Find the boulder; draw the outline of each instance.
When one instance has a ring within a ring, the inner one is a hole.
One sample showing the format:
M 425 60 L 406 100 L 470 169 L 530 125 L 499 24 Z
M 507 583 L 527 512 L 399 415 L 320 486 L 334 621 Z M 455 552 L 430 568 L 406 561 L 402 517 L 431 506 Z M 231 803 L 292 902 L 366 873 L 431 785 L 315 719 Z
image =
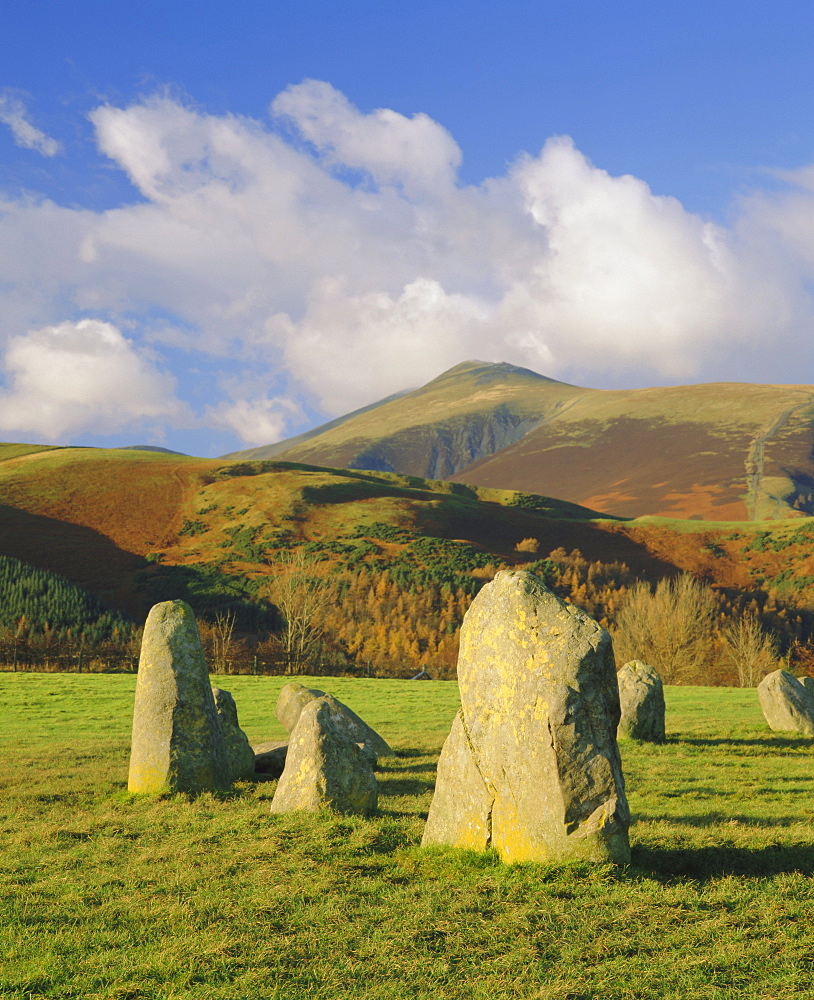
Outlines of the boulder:
M 344 732 L 348 739 L 358 744 L 369 758 L 374 761 L 383 756 L 395 756 L 394 752 L 381 736 L 345 705 L 330 695 L 317 689 L 309 689 L 296 682 L 289 682 L 280 691 L 275 712 L 278 719 L 288 732 L 292 734 L 304 707 L 312 701 L 321 698 L 329 698 L 337 726 L 344 727 Z
M 254 769 L 256 774 L 263 774 L 271 778 L 279 778 L 284 770 L 289 741 L 267 741 L 253 747 L 254 757 Z
M 193 612 L 186 602 L 178 600 L 156 604 L 149 613 L 143 634 L 135 697 L 128 789 L 132 792 L 193 792 L 228 789 L 230 783 L 230 771 L 226 748 L 209 680 L 207 667 Z
M 303 709 L 290 739 L 285 765 L 271 804 L 272 813 L 328 808 L 340 813 L 369 814 L 375 810 L 377 803 L 378 787 L 369 759 L 355 742 L 347 737 L 346 721 L 342 713 L 336 711 L 332 700 L 328 696 L 310 701 Z
M 765 676 L 757 688 L 760 704 L 767 723 L 773 731 L 786 732 L 798 732 L 809 736 L 814 735 L 814 700 L 804 684 L 788 671 L 780 669 Z
M 458 670 L 461 706 L 439 760 L 437 782 L 422 842 L 482 850 L 492 846 L 506 862 L 581 859 L 627 863 L 630 858 L 628 838 L 629 815 L 616 737 L 620 708 L 610 635 L 578 607 L 564 603 L 529 572 L 503 571 L 481 590 L 466 613 L 461 631 Z
M 625 664 L 617 674 L 621 713 L 621 717 L 617 732 L 617 738 L 626 737 L 648 742 L 662 743 L 665 739 L 665 705 L 662 681 L 656 670 L 640 660 L 634 660 Z
M 798 678 L 811 698 L 814 699 L 814 677 L 803 675 Z
M 236 704 L 230 692 L 213 686 L 212 691 L 226 749 L 232 781 L 251 777 L 255 770 L 255 755 L 246 735 L 239 726 Z

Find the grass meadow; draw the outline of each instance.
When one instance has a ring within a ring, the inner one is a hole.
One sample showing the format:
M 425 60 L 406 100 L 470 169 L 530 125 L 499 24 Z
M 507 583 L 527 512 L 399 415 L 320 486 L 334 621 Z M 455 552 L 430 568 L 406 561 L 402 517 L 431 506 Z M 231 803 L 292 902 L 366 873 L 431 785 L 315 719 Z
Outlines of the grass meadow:
M 551 1000 L 614 1000 L 618 998 L 810 998 L 814 992 L 814 746 L 811 740 L 772 734 L 764 724 L 753 689 L 667 688 L 668 742 L 660 746 L 621 744 L 632 814 L 633 864 L 626 870 L 600 865 L 502 865 L 493 854 L 419 848 L 421 834 L 432 792 L 437 756 L 458 704 L 456 683 L 322 678 L 311 681 L 352 706 L 400 752 L 380 770 L 380 813 L 371 820 L 325 814 L 269 815 L 274 782 L 240 782 L 228 796 L 131 797 L 126 790 L 134 675 L 1 674 L 0 696 L 0 997 L 21 1000 L 37 998 L 167 998 L 417 1000 L 532 998 Z M 252 742 L 282 737 L 273 709 L 283 678 L 224 677 L 212 679 L 235 695 L 243 727 Z

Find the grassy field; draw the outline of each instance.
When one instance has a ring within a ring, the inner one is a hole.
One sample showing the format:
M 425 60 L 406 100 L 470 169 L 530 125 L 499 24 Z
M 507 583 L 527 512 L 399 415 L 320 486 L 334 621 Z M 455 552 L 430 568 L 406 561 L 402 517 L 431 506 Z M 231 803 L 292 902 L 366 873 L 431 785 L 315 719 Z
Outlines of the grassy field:
M 0 996 L 4 998 L 227 998 L 231 1000 L 517 998 L 575 1000 L 811 997 L 814 972 L 814 743 L 769 733 L 752 690 L 668 687 L 668 742 L 662 747 L 621 744 L 632 814 L 632 867 L 501 865 L 493 855 L 419 848 L 439 750 L 458 703 L 455 683 L 313 679 L 365 717 L 400 753 L 380 771 L 380 814 L 369 820 L 328 815 L 268 815 L 274 783 L 241 783 L 228 797 L 134 797 L 125 792 L 134 677 L 130 676 L 0 674 Z M 244 729 L 254 743 L 283 735 L 272 713 L 282 678 L 215 678 L 235 695 Z

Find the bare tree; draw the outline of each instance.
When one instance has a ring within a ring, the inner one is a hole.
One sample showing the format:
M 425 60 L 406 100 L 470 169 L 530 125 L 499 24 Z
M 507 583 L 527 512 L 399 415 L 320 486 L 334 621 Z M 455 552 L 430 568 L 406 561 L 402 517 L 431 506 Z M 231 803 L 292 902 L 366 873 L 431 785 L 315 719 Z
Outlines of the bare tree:
M 703 675 L 703 665 L 711 650 L 714 614 L 716 610 L 716 599 L 711 589 L 688 574 L 682 574 L 673 580 L 662 579 L 652 592 L 649 584 L 640 581 L 631 588 L 616 620 L 614 639 L 618 659 L 622 662 L 632 659 L 642 659 L 657 669 L 665 683 L 687 681 Z
M 764 676 L 776 668 L 779 658 L 778 640 L 774 634 L 766 631 L 754 614 L 746 613 L 739 618 L 730 622 L 723 630 L 724 644 L 727 656 L 736 667 L 739 687 L 755 687 Z
M 313 663 L 319 650 L 323 638 L 321 580 L 314 572 L 314 563 L 300 550 L 293 550 L 283 554 L 273 565 L 276 574 L 266 588 L 267 595 L 277 607 L 285 623 L 283 642 L 287 673 L 301 673 L 307 664 Z

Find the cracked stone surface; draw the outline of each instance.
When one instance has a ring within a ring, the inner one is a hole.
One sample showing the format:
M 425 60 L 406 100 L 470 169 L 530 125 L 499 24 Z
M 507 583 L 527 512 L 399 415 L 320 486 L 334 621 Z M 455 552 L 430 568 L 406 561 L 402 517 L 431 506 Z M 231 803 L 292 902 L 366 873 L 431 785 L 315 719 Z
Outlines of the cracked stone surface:
M 494 847 L 504 861 L 586 859 L 627 863 L 630 858 L 628 839 L 629 815 L 616 736 L 620 707 L 610 636 L 583 611 L 556 598 L 537 578 L 527 572 L 503 571 L 479 593 L 466 615 L 461 633 L 458 675 L 462 706 L 442 750 L 434 795 L 422 842 L 478 849 Z

